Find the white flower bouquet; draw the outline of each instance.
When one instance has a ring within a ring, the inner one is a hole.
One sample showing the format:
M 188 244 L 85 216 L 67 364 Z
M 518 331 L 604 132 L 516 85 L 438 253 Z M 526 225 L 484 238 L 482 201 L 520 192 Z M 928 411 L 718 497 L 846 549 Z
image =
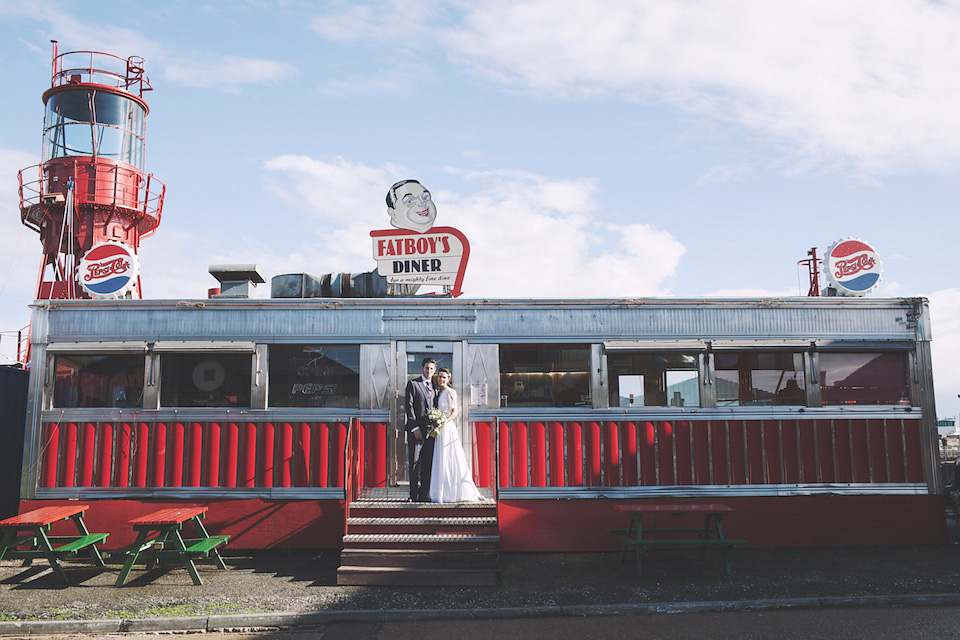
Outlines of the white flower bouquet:
M 436 437 L 440 428 L 444 426 L 448 420 L 448 416 L 445 412 L 437 408 L 433 408 L 427 413 L 426 418 L 428 430 L 427 437 Z

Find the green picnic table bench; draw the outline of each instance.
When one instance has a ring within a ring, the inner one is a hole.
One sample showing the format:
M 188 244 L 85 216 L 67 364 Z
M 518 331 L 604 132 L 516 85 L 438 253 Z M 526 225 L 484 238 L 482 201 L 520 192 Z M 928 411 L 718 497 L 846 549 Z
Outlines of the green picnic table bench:
M 159 560 L 171 558 L 181 561 L 191 577 L 194 585 L 202 585 L 202 581 L 194 562 L 195 558 L 204 556 L 212 557 L 220 569 L 227 568 L 217 548 L 228 542 L 230 535 L 209 535 L 202 522 L 208 507 L 198 506 L 184 507 L 163 509 L 130 521 L 130 523 L 138 533 L 135 543 L 125 551 L 126 559 L 116 583 L 117 588 L 123 585 L 136 562 L 143 562 L 148 570 L 154 567 Z M 195 538 L 185 538 L 181 535 L 183 524 L 190 522 L 199 537 Z
M 745 544 L 745 540 L 724 538 L 721 522 L 724 515 L 735 510 L 723 504 L 691 504 L 646 504 L 616 505 L 617 511 L 625 514 L 629 517 L 627 527 L 608 529 L 622 541 L 620 564 L 624 562 L 627 551 L 633 549 L 636 553 L 636 575 L 641 576 L 643 554 L 647 549 L 660 548 L 700 548 L 702 560 L 708 548 L 715 548 L 720 550 L 727 575 L 732 574 L 727 553 L 728 549 Z M 704 514 L 703 526 L 688 526 L 670 527 L 644 526 L 644 516 L 656 516 L 661 514 L 681 518 L 691 514 Z M 694 534 L 695 538 L 678 536 Z M 659 537 L 666 533 L 669 537 Z
M 86 551 L 98 566 L 103 567 L 105 564 L 96 545 L 102 542 L 108 537 L 109 533 L 90 533 L 83 521 L 83 514 L 90 506 L 81 504 L 43 507 L 0 521 L 0 559 L 24 559 L 24 566 L 29 566 L 34 559 L 46 558 L 54 572 L 64 583 L 70 583 L 60 563 L 62 558 Z M 72 520 L 79 535 L 59 536 L 47 535 L 53 523 L 67 519 Z

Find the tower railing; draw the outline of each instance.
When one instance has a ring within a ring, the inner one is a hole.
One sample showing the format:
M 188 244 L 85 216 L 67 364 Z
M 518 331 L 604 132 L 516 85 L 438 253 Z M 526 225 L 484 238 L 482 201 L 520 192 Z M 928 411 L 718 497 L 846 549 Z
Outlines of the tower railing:
M 98 173 L 92 185 L 89 177 L 84 184 L 88 188 L 78 193 L 77 204 L 91 204 L 120 207 L 139 212 L 141 218 L 138 222 L 141 238 L 153 232 L 160 223 L 166 186 L 151 174 L 144 177 L 130 172 L 120 180 L 121 167 L 117 165 L 110 171 Z M 23 224 L 38 231 L 47 207 L 55 206 L 59 202 L 55 194 L 43 188 L 47 181 L 41 164 L 22 169 L 18 174 L 18 180 L 21 216 Z M 134 189 L 118 189 L 118 185 L 133 179 L 137 180 Z M 73 175 L 74 183 L 78 185 L 80 176 Z
M 56 87 L 80 83 L 90 83 L 121 88 L 142 97 L 143 92 L 152 90 L 149 80 L 144 74 L 143 58 L 137 56 L 123 58 L 107 53 L 92 51 L 72 51 L 54 56 L 51 82 L 51 86 Z

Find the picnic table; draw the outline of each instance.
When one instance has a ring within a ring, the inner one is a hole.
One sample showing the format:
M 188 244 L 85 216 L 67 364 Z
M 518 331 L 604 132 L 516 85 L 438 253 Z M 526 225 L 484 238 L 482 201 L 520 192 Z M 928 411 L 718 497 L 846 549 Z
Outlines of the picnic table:
M 0 559 L 24 559 L 24 566 L 29 566 L 34 559 L 46 558 L 55 574 L 69 585 L 69 581 L 60 563 L 61 558 L 86 550 L 97 565 L 103 567 L 105 564 L 96 545 L 103 542 L 109 533 L 90 533 L 83 521 L 83 514 L 90 506 L 81 504 L 72 505 L 43 507 L 0 521 Z M 68 519 L 72 520 L 77 530 L 78 535 L 52 536 L 48 534 L 52 525 L 57 522 Z
M 229 535 L 209 535 L 202 522 L 208 509 L 205 505 L 163 509 L 129 521 L 138 534 L 133 546 L 126 550 L 127 557 L 116 583 L 117 587 L 123 586 L 134 564 L 140 561 L 146 563 L 146 569 L 150 570 L 161 559 L 173 558 L 182 562 L 195 585 L 202 585 L 202 581 L 194 562 L 195 558 L 203 556 L 213 557 L 219 569 L 227 569 L 217 547 L 228 542 Z M 184 539 L 181 534 L 183 525 L 189 522 L 199 537 Z
M 721 504 L 678 503 L 674 504 L 644 504 L 616 505 L 616 510 L 629 516 L 626 529 L 616 528 L 608 530 L 622 541 L 620 560 L 621 565 L 631 547 L 636 553 L 636 575 L 641 575 L 642 558 L 645 551 L 652 548 L 681 548 L 693 547 L 701 549 L 701 559 L 705 558 L 707 547 L 720 549 L 727 576 L 731 573 L 727 552 L 729 548 L 745 544 L 744 540 L 724 538 L 721 522 L 725 514 L 733 512 L 734 508 Z M 675 526 L 667 527 L 657 526 L 656 517 L 662 515 L 679 518 L 701 514 L 705 517 L 702 526 Z M 693 534 L 697 537 L 678 537 Z M 660 537 L 661 534 L 669 534 L 667 538 Z

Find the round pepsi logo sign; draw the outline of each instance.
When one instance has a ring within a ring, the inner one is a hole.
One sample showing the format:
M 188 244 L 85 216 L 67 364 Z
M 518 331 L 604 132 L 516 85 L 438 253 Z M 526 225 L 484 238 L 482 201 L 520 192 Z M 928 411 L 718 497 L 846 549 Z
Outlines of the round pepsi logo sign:
M 845 239 L 836 242 L 828 250 L 824 262 L 824 268 L 830 285 L 834 287 L 839 295 L 848 296 L 864 296 L 877 286 L 881 278 L 882 264 L 878 255 L 870 245 L 858 239 Z
M 135 253 L 125 245 L 117 242 L 103 242 L 92 247 L 82 258 L 79 265 L 78 280 L 83 289 L 96 298 L 117 298 L 122 297 L 135 286 L 138 273 L 138 262 Z

